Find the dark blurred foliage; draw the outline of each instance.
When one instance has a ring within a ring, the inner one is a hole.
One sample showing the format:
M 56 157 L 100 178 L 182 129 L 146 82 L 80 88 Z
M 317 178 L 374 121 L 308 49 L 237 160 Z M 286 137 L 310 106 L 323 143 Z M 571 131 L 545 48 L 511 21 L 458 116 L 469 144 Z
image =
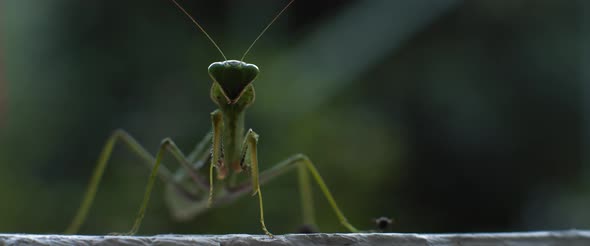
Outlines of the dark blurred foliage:
M 297 1 L 258 42 L 245 61 L 257 64 L 263 72 L 255 83 L 258 97 L 248 114 L 247 125 L 261 134 L 260 151 L 262 170 L 296 152 L 306 153 L 314 160 L 349 220 L 362 229 L 375 229 L 374 219 L 383 216 L 394 217 L 393 232 L 499 231 L 586 228 L 590 227 L 590 154 L 590 103 L 589 99 L 590 29 L 589 6 L 586 1 L 523 0 L 439 1 L 303 1 Z M 64 229 L 77 208 L 102 145 L 112 130 L 123 127 L 154 153 L 163 137 L 172 137 L 187 153 L 209 128 L 209 113 L 215 108 L 208 95 L 211 83 L 205 68 L 221 57 L 214 48 L 168 0 L 142 1 L 1 0 L 0 11 L 0 232 L 55 233 Z M 149 172 L 127 148 L 117 147 L 82 233 L 98 234 L 128 230 L 136 213 Z M 286 1 L 184 1 L 180 2 L 201 22 L 230 58 L 237 58 Z M 189 222 L 173 222 L 163 200 L 163 185 L 159 182 L 140 233 L 259 233 L 257 200 L 247 196 L 226 207 L 213 209 Z M 263 187 L 267 224 L 274 233 L 295 232 L 301 223 L 295 173 L 290 173 Z M 343 231 L 323 197 L 315 192 L 320 231 Z

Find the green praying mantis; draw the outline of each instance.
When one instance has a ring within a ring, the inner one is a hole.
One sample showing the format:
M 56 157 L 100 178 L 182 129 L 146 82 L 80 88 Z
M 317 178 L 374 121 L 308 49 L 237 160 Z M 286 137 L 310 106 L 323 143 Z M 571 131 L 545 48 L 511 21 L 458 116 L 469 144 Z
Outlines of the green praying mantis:
M 257 195 L 259 204 L 261 226 L 264 234 L 273 237 L 265 224 L 261 185 L 276 177 L 296 168 L 298 173 L 299 188 L 301 195 L 304 225 L 314 225 L 315 221 L 312 203 L 311 179 L 309 173 L 318 185 L 342 225 L 351 232 L 359 231 L 347 221 L 317 169 L 309 158 L 302 154 L 295 155 L 262 172 L 259 171 L 257 148 L 259 135 L 251 129 L 245 131 L 244 121 L 246 109 L 255 102 L 255 92 L 253 82 L 259 73 L 257 65 L 244 62 L 244 58 L 256 42 L 277 19 L 295 0 L 290 1 L 263 30 L 249 47 L 240 60 L 228 60 L 219 47 L 199 23 L 175 0 L 171 0 L 195 25 L 211 42 L 223 56 L 224 61 L 212 63 L 208 68 L 208 72 L 213 81 L 210 92 L 211 99 L 219 107 L 211 113 L 212 130 L 195 146 L 189 155 L 185 155 L 171 139 L 167 138 L 162 141 L 155 157 L 151 154 L 129 134 L 123 130 L 116 130 L 108 139 L 101 152 L 82 202 L 73 220 L 65 232 L 72 235 L 77 232 L 85 220 L 92 204 L 100 182 L 116 142 L 124 143 L 147 164 L 151 171 L 141 204 L 132 228 L 127 234 L 137 234 L 144 216 L 157 177 L 167 184 L 166 197 L 174 217 L 181 219 L 189 219 L 211 207 L 229 203 L 246 194 Z M 163 155 L 167 153 L 180 163 L 181 167 L 177 172 L 173 173 L 162 164 Z M 244 172 L 249 174 L 251 178 L 239 182 L 234 178 Z M 198 172 L 209 163 L 208 177 Z M 214 183 L 220 183 L 224 186 L 215 186 Z

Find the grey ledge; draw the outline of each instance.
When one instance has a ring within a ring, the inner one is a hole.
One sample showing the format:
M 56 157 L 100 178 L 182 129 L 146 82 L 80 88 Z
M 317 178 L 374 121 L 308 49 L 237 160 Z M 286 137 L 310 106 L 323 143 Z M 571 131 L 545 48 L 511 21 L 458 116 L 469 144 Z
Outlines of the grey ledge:
M 96 236 L 74 235 L 48 235 L 26 234 L 0 234 L 0 245 L 142 245 L 395 245 L 414 246 L 423 245 L 431 246 L 476 245 L 480 246 L 495 245 L 520 246 L 571 245 L 590 246 L 590 231 L 574 230 L 562 231 L 517 232 L 505 233 L 442 234 L 412 234 L 390 233 L 350 233 L 344 234 L 340 233 L 328 234 L 321 233 L 315 234 L 296 234 L 278 235 L 273 238 L 262 235 L 232 234 L 224 235 L 166 235 L 144 236 Z

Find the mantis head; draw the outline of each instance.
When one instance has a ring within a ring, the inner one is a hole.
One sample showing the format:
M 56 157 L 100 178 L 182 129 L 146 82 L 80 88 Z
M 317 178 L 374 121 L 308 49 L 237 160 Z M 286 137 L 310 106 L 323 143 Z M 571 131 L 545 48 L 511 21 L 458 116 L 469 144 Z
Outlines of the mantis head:
M 221 62 L 215 62 L 210 65 L 208 69 L 209 74 L 215 83 L 220 85 L 222 93 L 229 103 L 234 103 L 238 101 L 248 86 L 252 83 L 259 73 L 259 69 L 256 65 L 234 60 L 229 60 Z
M 254 99 L 254 89 L 250 85 L 254 79 L 258 76 L 259 70 L 256 65 L 243 62 L 247 54 L 258 40 L 278 18 L 295 0 L 291 0 L 272 20 L 255 39 L 242 56 L 241 61 L 235 60 L 228 60 L 222 50 L 199 23 L 175 0 L 171 0 L 195 25 L 211 42 L 220 53 L 224 60 L 225 61 L 212 63 L 208 68 L 209 74 L 214 81 L 211 94 L 213 101 L 219 104 L 223 104 L 218 97 L 220 91 L 227 100 L 227 104 L 236 104 L 240 98 L 247 90 L 250 86 L 252 93 L 245 93 L 247 94 L 251 94 L 251 98 L 243 98 L 247 105 L 252 103 Z

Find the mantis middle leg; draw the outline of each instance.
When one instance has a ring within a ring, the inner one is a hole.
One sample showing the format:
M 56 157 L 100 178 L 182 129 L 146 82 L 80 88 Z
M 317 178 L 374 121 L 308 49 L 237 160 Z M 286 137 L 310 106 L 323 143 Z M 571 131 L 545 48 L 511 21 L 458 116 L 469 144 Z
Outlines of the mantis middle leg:
M 140 145 L 136 140 L 123 130 L 116 130 L 108 139 L 101 153 L 84 197 L 82 202 L 73 220 L 66 230 L 65 234 L 72 234 L 76 233 L 85 220 L 92 204 L 113 149 L 118 140 L 122 141 L 132 149 L 152 170 L 141 207 L 132 230 L 128 233 L 132 234 L 136 232 L 140 224 L 147 205 L 153 184 L 157 176 L 167 183 L 169 183 L 181 188 L 179 183 L 172 175 L 169 170 L 165 167 L 160 168 L 161 157 L 164 150 L 170 151 L 186 170 L 189 175 L 194 181 L 198 187 L 204 190 L 208 190 L 208 186 L 193 169 L 191 162 L 185 158 L 182 153 L 171 140 L 167 139 L 163 141 L 158 152 L 158 156 L 155 158 Z M 201 143 L 210 141 L 211 135 L 207 134 L 200 144 L 197 145 L 194 152 L 201 151 L 199 147 Z M 192 154 L 188 156 L 197 156 L 197 154 Z

